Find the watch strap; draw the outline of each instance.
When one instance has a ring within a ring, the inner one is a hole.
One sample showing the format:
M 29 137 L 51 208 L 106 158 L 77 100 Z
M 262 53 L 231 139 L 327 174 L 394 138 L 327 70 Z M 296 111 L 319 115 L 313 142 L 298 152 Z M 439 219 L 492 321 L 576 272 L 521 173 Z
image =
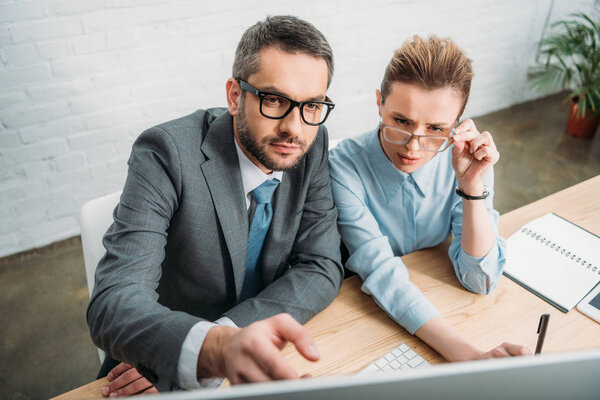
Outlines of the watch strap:
M 458 187 L 456 187 L 455 191 L 457 195 L 465 199 L 470 200 L 481 200 L 486 199 L 489 195 L 490 193 L 488 187 L 485 185 L 483 185 L 483 194 L 479 196 L 475 196 L 469 195 L 465 193 Z

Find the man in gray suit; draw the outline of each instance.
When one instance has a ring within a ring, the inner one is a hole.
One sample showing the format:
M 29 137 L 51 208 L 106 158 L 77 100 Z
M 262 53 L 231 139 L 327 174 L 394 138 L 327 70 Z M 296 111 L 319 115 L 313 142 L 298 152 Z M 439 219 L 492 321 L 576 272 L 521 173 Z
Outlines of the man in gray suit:
M 151 383 L 160 390 L 210 386 L 215 377 L 227 377 L 234 383 L 298 377 L 278 352 L 288 340 L 294 343 L 299 352 L 310 361 L 319 357 L 308 331 L 301 325 L 329 304 L 336 295 L 343 277 L 336 226 L 337 213 L 331 195 L 327 162 L 327 131 L 322 124 L 335 105 L 325 96 L 333 71 L 333 56 L 325 37 L 312 25 L 295 17 L 277 16 L 258 23 L 245 32 L 236 51 L 232 77 L 226 83 L 228 108 L 199 110 L 190 115 L 157 126 L 142 133 L 133 146 L 126 183 L 112 224 L 102 241 L 107 250 L 97 269 L 95 286 L 86 316 L 94 343 L 123 364 L 112 371 L 112 382 L 120 381 L 102 392 L 120 395 L 146 390 Z

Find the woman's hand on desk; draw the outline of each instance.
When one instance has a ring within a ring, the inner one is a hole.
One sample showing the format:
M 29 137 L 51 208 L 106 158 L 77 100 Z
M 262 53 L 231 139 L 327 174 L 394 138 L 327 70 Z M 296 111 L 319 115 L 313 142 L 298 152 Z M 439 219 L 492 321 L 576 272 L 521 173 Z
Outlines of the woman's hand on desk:
M 532 352 L 527 348 L 521 345 L 509 343 L 506 342 L 489 351 L 484 353 L 476 359 L 484 359 L 505 357 L 516 356 L 521 356 L 532 355 Z
M 118 397 L 129 396 L 137 394 L 157 394 L 158 390 L 134 368 L 130 365 L 125 363 L 121 363 L 111 370 L 108 375 L 109 384 L 102 389 L 102 395 L 106 397 Z
M 480 349 L 462 335 L 444 319 L 440 316 L 431 319 L 421 326 L 414 334 L 427 343 L 439 353 L 447 360 L 452 362 L 484 359 L 502 357 L 528 355 L 532 354 L 530 350 L 523 346 L 509 343 L 504 343 L 497 347 L 487 352 Z

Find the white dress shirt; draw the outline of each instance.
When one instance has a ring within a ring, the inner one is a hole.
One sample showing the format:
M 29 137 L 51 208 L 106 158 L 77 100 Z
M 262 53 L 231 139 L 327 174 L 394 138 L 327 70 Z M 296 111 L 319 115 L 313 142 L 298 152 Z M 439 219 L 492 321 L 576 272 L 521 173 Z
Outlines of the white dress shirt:
M 201 321 L 197 323 L 191 328 L 182 345 L 178 365 L 178 384 L 183 389 L 194 389 L 202 387 L 216 387 L 222 384 L 223 378 L 203 378 L 198 380 L 196 375 L 198 359 L 203 342 L 209 330 L 213 327 L 219 325 L 223 326 L 238 327 L 229 317 L 222 317 L 213 322 L 207 321 Z M 234 140 L 238 157 L 246 203 L 247 210 L 249 214 L 252 212 L 253 204 L 251 192 L 265 181 L 272 179 L 278 179 L 281 183 L 283 175 L 283 171 L 274 171 L 270 174 L 266 174 L 259 168 L 246 156 L 238 145 Z

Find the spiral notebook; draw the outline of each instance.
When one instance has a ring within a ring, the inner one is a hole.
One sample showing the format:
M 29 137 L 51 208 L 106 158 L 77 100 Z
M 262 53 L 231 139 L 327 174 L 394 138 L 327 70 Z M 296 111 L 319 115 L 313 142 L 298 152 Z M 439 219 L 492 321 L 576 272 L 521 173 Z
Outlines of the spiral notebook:
M 548 302 L 563 312 L 568 312 L 600 282 L 600 237 L 593 234 L 553 213 L 533 220 L 522 227 L 507 240 L 508 254 L 504 272 L 506 276 Z

